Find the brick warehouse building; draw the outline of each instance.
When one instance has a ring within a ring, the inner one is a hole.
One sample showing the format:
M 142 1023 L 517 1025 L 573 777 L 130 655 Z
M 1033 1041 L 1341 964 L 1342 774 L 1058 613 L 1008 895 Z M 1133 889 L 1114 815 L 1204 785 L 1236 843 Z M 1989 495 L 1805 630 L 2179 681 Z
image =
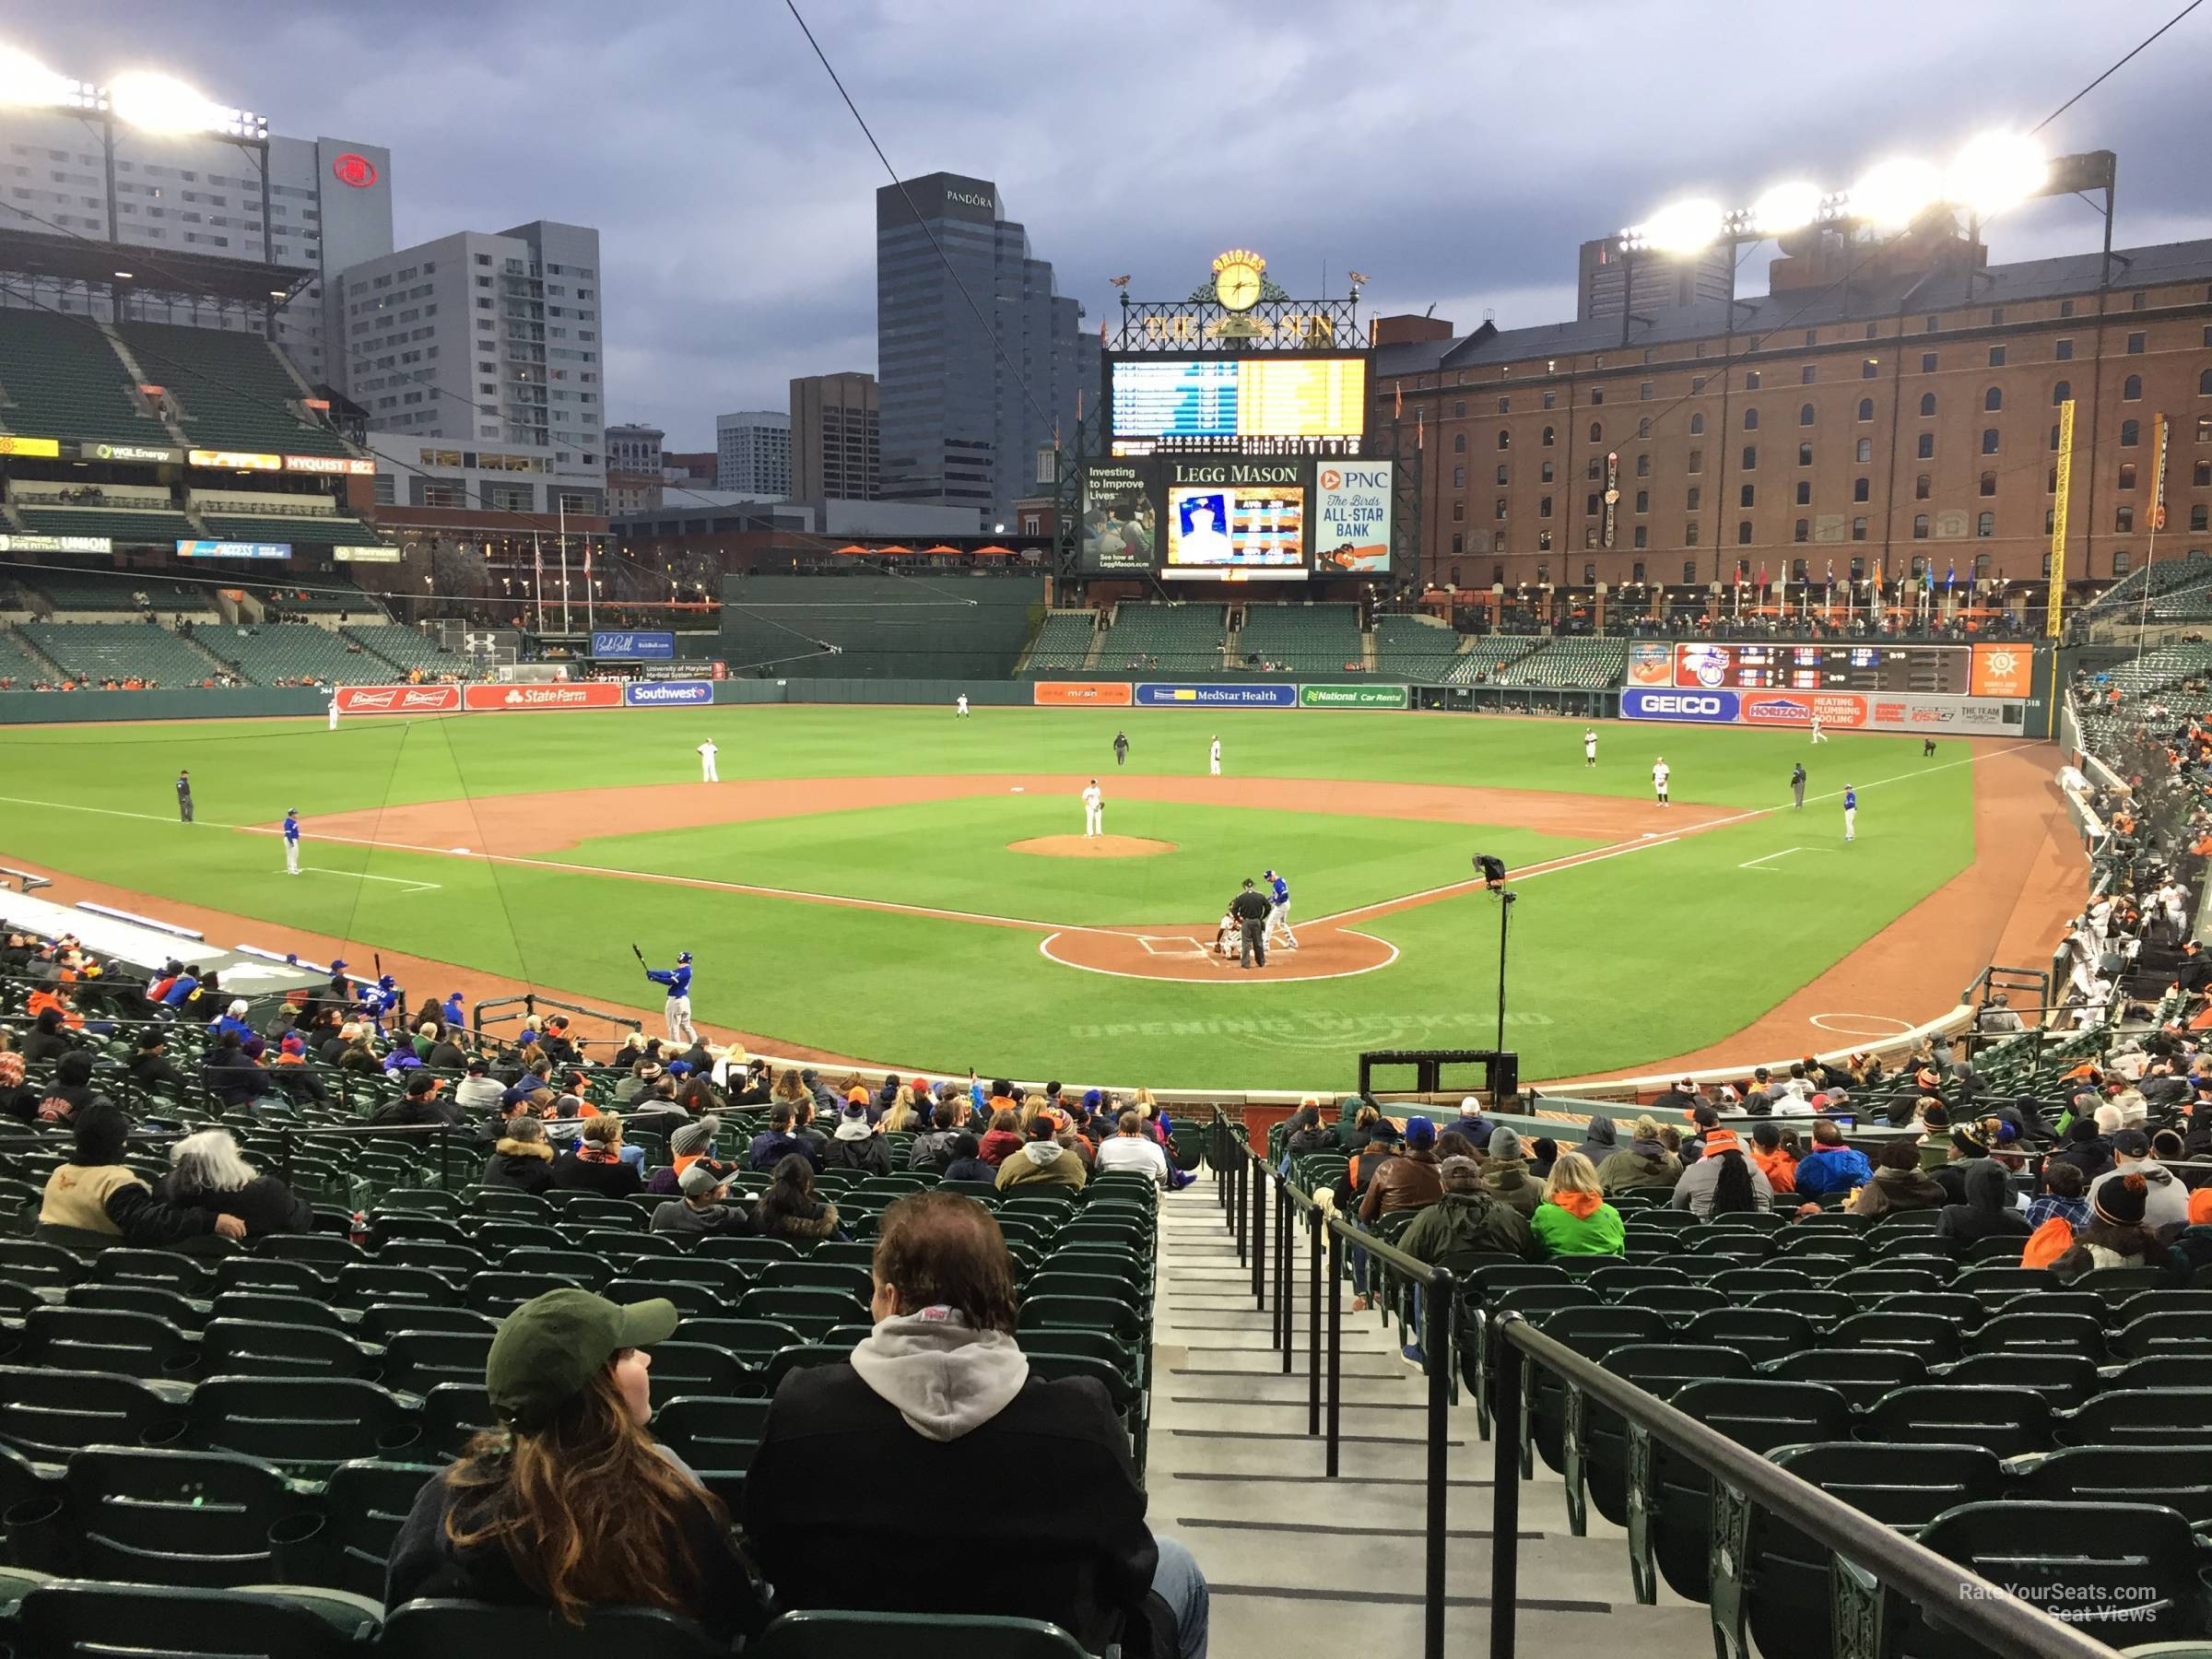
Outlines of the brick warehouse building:
M 1629 320 L 1612 319 L 1459 335 L 1424 317 L 1378 319 L 1376 420 L 1418 431 L 1423 464 L 1422 583 L 1453 588 L 1476 604 L 1493 585 L 1552 587 L 1578 606 L 1601 582 L 1633 610 L 1704 607 L 1712 583 L 1758 575 L 1865 580 L 1881 571 L 2006 583 L 2020 603 L 2047 572 L 2058 408 L 2066 395 L 2077 401 L 2065 575 L 2076 599 L 2141 565 L 2150 548 L 2155 414 L 2171 420 L 2166 524 L 2155 550 L 2159 560 L 2212 546 L 2212 240 L 2116 251 L 2100 296 L 2099 253 L 1988 266 L 1979 247 L 1948 235 L 1909 238 L 1875 258 L 1844 245 L 1818 259 L 1776 259 L 1770 295 Z M 1618 456 L 1611 541 L 1605 536 L 1607 454 Z

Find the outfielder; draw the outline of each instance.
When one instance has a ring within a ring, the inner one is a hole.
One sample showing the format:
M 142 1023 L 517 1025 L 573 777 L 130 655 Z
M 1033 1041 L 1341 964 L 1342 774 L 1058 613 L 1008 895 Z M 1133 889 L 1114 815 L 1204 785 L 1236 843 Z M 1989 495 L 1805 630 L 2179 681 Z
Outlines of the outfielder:
M 288 874 L 293 876 L 300 874 L 299 849 L 301 829 L 296 809 L 288 809 L 284 820 L 282 832 L 285 843 Z
M 1846 832 L 1845 839 L 1848 843 L 1854 839 L 1856 802 L 1855 788 L 1847 785 L 1843 797 L 1843 812 Z
M 337 728 L 339 716 L 338 690 L 334 687 L 331 691 L 327 711 L 328 722 L 328 729 L 335 732 Z
M 1794 798 L 1794 810 L 1801 810 L 1804 805 L 1807 775 L 1802 762 L 1794 766 L 1789 781 Z
M 1816 714 L 1811 718 L 1809 726 L 1810 742 L 1817 745 L 1826 740 L 1819 717 Z
M 698 1041 L 698 1034 L 692 1023 L 689 993 L 692 979 L 691 952 L 679 951 L 673 970 L 645 970 L 648 980 L 665 986 L 665 1018 L 669 1041 L 688 1045 Z
M 956 718 L 968 718 L 970 714 L 969 700 L 966 694 L 962 693 L 956 698 Z
M 1671 770 L 1662 757 L 1654 760 L 1652 775 L 1657 804 L 1664 807 L 1670 805 L 1669 787 Z
M 1289 949 L 1297 949 L 1298 944 L 1289 924 L 1290 895 L 1287 880 L 1272 869 L 1263 872 L 1268 885 L 1271 909 L 1268 935 L 1271 946 L 1277 929 Z
M 1088 839 L 1102 835 L 1102 793 L 1095 777 L 1081 794 L 1085 815 L 1084 836 Z
M 702 762 L 702 782 L 714 782 L 719 781 L 717 764 L 718 746 L 710 738 L 696 747 Z
M 1216 735 L 1211 740 L 1209 757 L 1209 773 L 1213 776 L 1221 776 L 1221 742 Z
M 1586 768 L 1593 768 L 1596 765 L 1598 737 L 1594 728 L 1586 728 L 1583 739 Z

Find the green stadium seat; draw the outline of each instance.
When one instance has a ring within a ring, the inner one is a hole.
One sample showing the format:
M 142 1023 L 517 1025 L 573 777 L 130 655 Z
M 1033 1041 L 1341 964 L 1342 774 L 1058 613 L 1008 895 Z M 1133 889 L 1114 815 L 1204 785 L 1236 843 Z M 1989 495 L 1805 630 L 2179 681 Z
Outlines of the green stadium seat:
M 546 1615 L 526 1618 L 515 1607 L 456 1600 L 418 1599 L 393 1610 L 373 1650 L 377 1659 L 726 1659 L 728 1647 L 712 1642 L 696 1623 L 654 1607 L 611 1607 L 588 1610 L 576 1626 Z
M 276 1583 L 280 1575 L 268 1537 L 273 1527 L 310 1508 L 308 1500 L 271 1463 L 231 1453 L 103 1446 L 79 1450 L 67 1462 L 60 1516 L 74 1541 L 70 1570 L 82 1576 L 179 1586 L 229 1588 Z
M 145 1381 L 179 1380 L 188 1375 L 198 1362 L 200 1348 L 194 1337 L 165 1319 L 146 1312 L 46 1305 L 33 1310 L 25 1318 L 18 1357 L 24 1364 L 52 1369 L 106 1372 Z
M 494 1332 L 488 1330 L 467 1333 L 405 1329 L 391 1335 L 385 1343 L 379 1380 L 388 1389 L 420 1394 L 443 1382 L 477 1383 L 482 1382 Z
M 681 1394 L 737 1397 L 753 1393 L 753 1379 L 737 1355 L 717 1346 L 684 1340 L 688 1333 L 680 1325 L 677 1339 L 656 1345 L 651 1351 L 649 1378 L 651 1395 L 656 1406 Z
M 414 1417 L 390 1391 L 359 1379 L 295 1377 L 276 1378 L 220 1377 L 199 1383 L 186 1408 L 185 1443 L 200 1449 L 236 1452 L 267 1460 L 301 1477 L 324 1478 L 340 1463 L 405 1452 L 423 1437 Z
M 2048 1450 L 2053 1442 L 2053 1413 L 2047 1397 L 2032 1389 L 2018 1386 L 1934 1382 L 1898 1388 L 1881 1396 L 1864 1414 L 1858 1433 L 1868 1441 L 1979 1445 L 2005 1458 Z
M 249 334 L 146 322 L 124 322 L 114 328 L 143 371 L 167 389 L 177 423 L 202 447 L 336 456 L 355 453 L 328 427 L 312 421 L 301 401 L 308 394 L 274 346 L 266 339 Z
M 206 1376 L 306 1377 L 368 1378 L 376 1373 L 380 1362 L 371 1351 L 341 1332 L 318 1324 L 276 1324 L 229 1318 L 211 1319 L 202 1335 L 199 1357 L 201 1373 Z
M 1814 1347 L 1769 1360 L 1760 1369 L 1761 1375 L 1778 1380 L 1821 1383 L 1843 1396 L 1856 1409 L 1864 1409 L 1892 1389 L 1920 1384 L 1927 1380 L 1927 1366 L 1921 1356 L 1909 1350 L 1869 1347 Z
M 87 1283 L 70 1286 L 64 1294 L 64 1305 L 72 1308 L 100 1309 L 140 1312 L 161 1318 L 187 1334 L 196 1335 L 208 1314 L 202 1303 L 179 1293 L 152 1285 Z M 18 1316 L 29 1310 L 26 1307 L 18 1311 Z
M 1611 1524 L 1625 1526 L 1628 1513 L 1629 1424 L 1616 1413 L 1589 1404 L 1580 1391 L 1570 1388 L 1561 1453 L 1571 1529 L 1579 1537 L 1585 1530 L 1583 1505 L 1585 1500 Z M 1751 1360 L 1737 1348 L 1670 1341 L 1623 1344 L 1597 1358 L 1606 1370 L 1665 1399 L 1686 1383 L 1710 1379 L 1746 1380 L 1756 1375 Z
M 159 1631 L 161 1659 L 359 1659 L 381 1622 L 367 1604 L 348 1608 L 342 1600 L 303 1593 L 231 1591 L 71 1581 L 40 1585 L 25 1596 L 15 1610 L 11 1638 L 26 1654 L 87 1655 L 146 1653 L 148 1633 Z M 334 1620 L 334 1612 L 351 1615 L 345 1627 Z
M 747 1648 L 749 1659 L 886 1659 L 894 1653 L 900 1659 L 1080 1659 L 1086 1650 L 1067 1633 L 1052 1625 L 1021 1619 L 860 1612 L 802 1611 L 783 1614 Z
M 147 1382 L 118 1374 L 31 1367 L 0 1366 L 0 1439 L 43 1461 L 63 1462 L 71 1451 L 85 1445 L 156 1443 L 172 1438 L 183 1416 L 179 1402 Z

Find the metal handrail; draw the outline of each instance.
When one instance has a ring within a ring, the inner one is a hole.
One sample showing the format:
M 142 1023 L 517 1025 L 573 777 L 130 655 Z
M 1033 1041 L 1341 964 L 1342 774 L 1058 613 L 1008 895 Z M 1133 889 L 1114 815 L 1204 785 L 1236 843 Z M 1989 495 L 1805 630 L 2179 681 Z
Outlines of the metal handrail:
M 1421 1337 L 1428 1378 L 1423 1659 L 1443 1659 L 1445 1632 L 1449 1427 L 1455 1351 L 1453 1319 L 1457 1283 L 1448 1270 L 1419 1261 L 1342 1218 L 1289 1183 L 1268 1155 L 1217 1116 L 1214 1143 L 1242 1260 L 1249 1218 L 1253 1290 L 1260 1312 L 1267 1312 L 1266 1286 L 1268 1194 L 1276 1214 L 1276 1305 L 1270 1342 L 1283 1353 L 1283 1375 L 1292 1375 L 1296 1343 L 1291 1296 L 1295 1250 L 1290 1239 L 1293 1218 L 1302 1216 L 1309 1240 L 1307 1286 L 1309 1404 L 1307 1434 L 1325 1438 L 1325 1477 L 1334 1480 L 1340 1473 L 1342 1385 L 1342 1288 L 1345 1252 L 1354 1248 L 1423 1288 Z M 1327 1298 L 1324 1409 L 1323 1289 L 1325 1277 Z
M 1488 1323 L 1500 1358 L 1493 1382 L 1495 1415 L 1490 1659 L 1509 1659 L 1514 1653 L 1520 1469 L 1512 1450 L 1519 1441 L 1523 1363 L 1536 1363 L 1685 1457 L 1754 1506 L 1795 1527 L 1835 1555 L 1925 1609 L 1943 1608 L 1942 1620 L 2006 1659 L 2112 1659 L 2112 1648 L 1777 1465 L 1532 1326 L 1519 1314 L 1505 1312 Z

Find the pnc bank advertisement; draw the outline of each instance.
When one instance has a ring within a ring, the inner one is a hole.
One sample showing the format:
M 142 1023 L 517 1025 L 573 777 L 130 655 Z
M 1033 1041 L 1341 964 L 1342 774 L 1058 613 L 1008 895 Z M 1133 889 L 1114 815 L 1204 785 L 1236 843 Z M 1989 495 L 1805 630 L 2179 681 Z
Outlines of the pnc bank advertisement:
M 1317 573 L 1385 571 L 1390 568 L 1394 468 L 1391 463 L 1343 464 L 1325 461 L 1317 467 L 1312 544 Z

